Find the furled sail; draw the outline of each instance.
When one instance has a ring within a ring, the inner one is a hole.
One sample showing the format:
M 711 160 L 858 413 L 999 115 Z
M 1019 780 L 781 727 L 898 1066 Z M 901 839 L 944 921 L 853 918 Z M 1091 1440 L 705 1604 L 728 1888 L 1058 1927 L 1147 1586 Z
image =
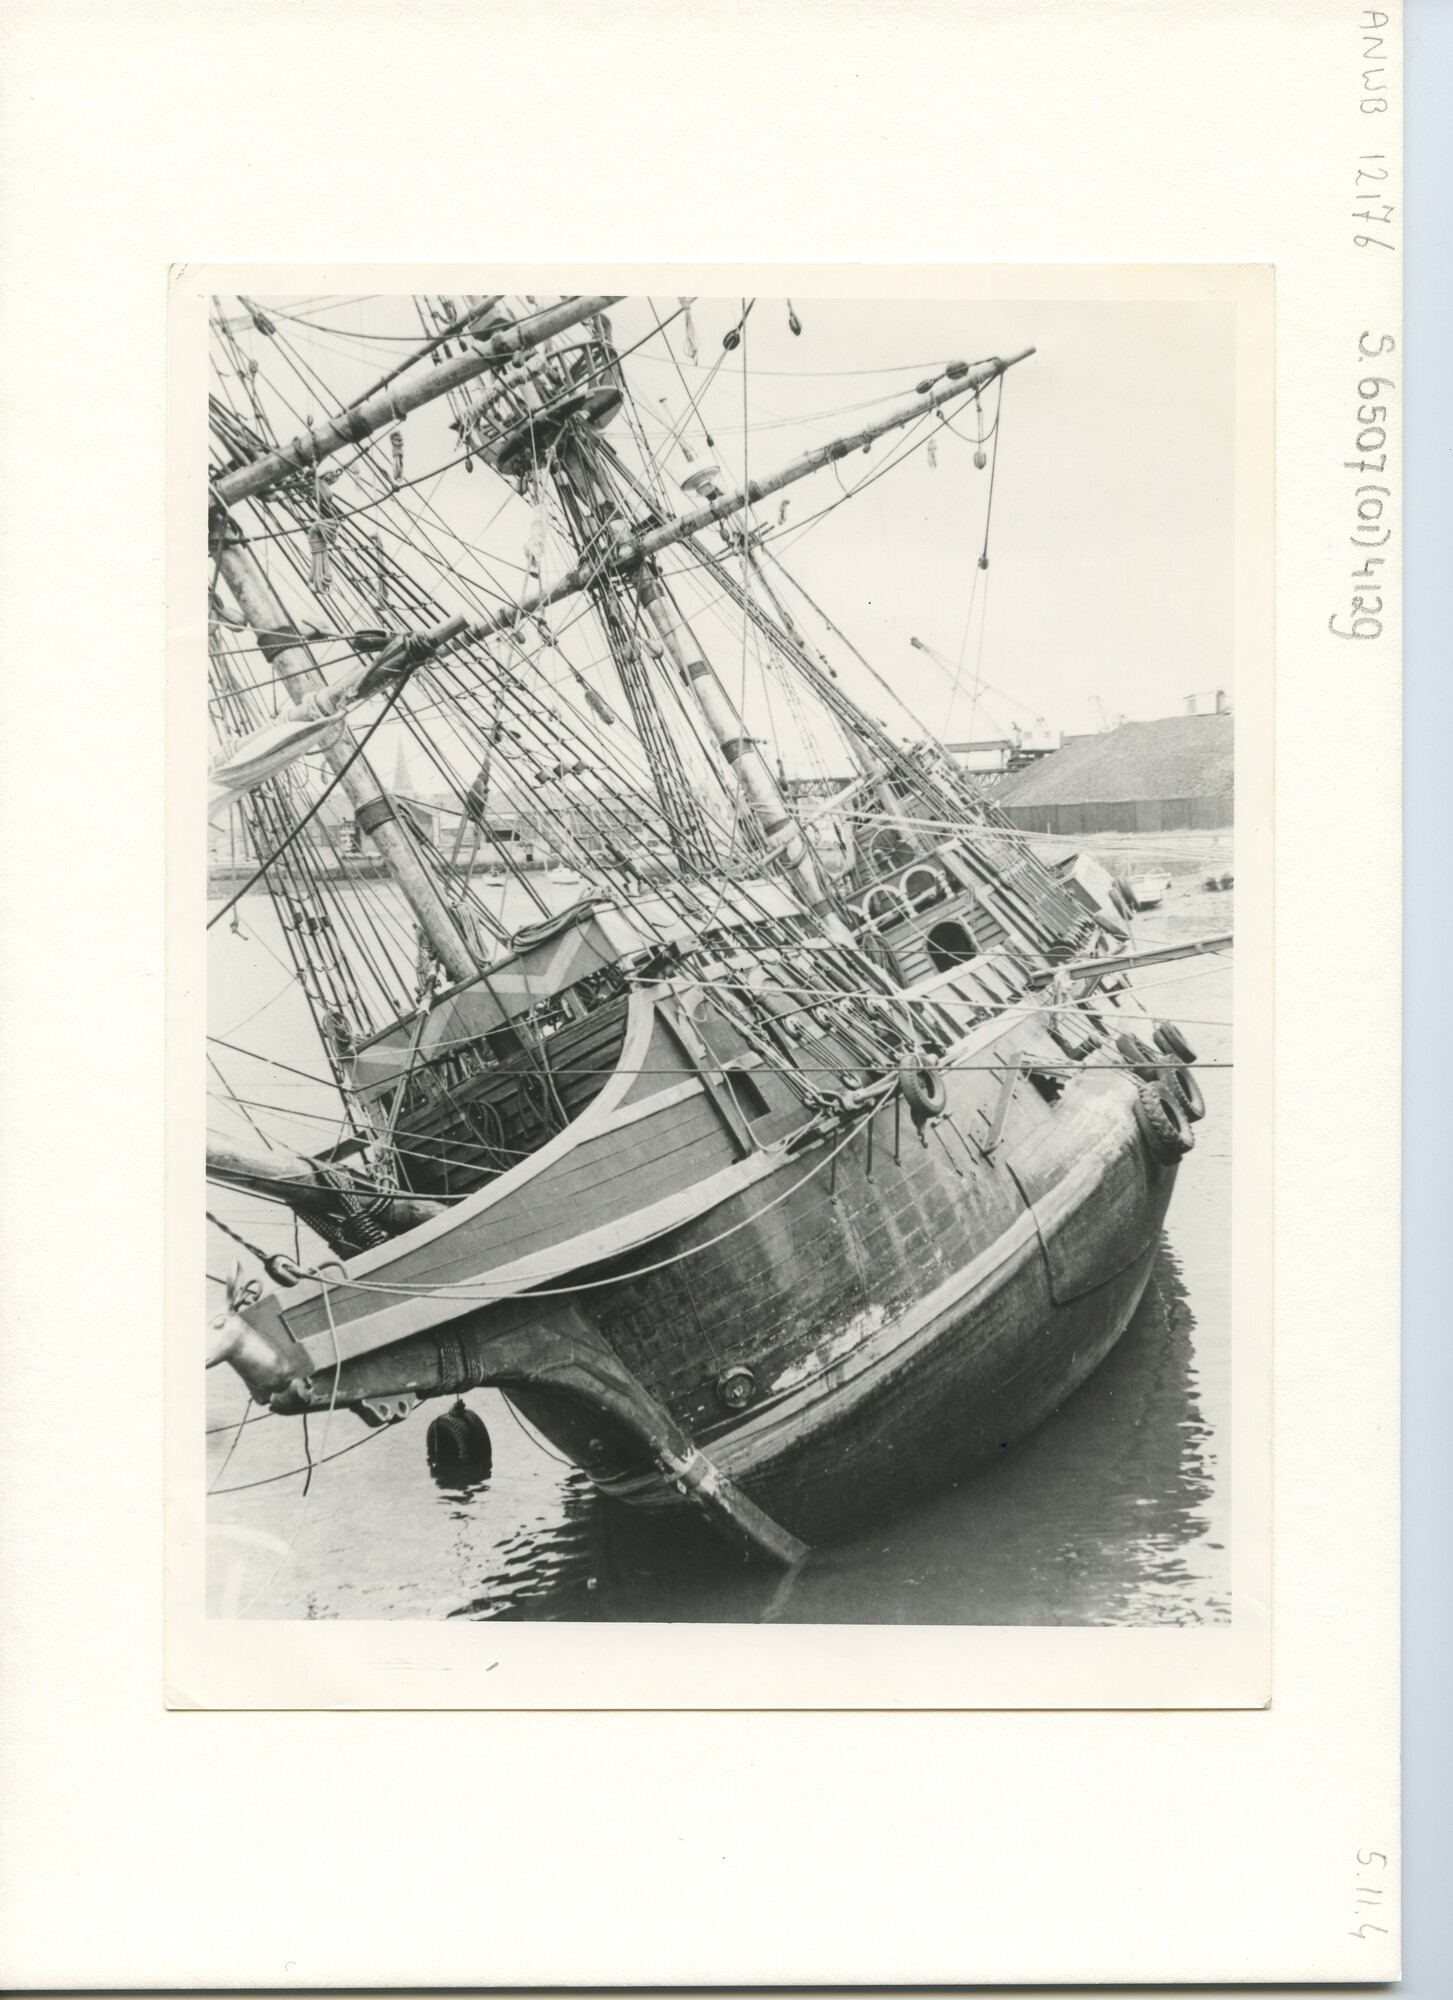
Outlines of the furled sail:
M 209 770 L 208 818 L 222 821 L 233 805 L 241 798 L 308 755 L 333 747 L 340 741 L 345 725 L 342 717 L 332 713 L 319 714 L 311 702 L 303 702 L 289 714 L 250 732 L 227 756 L 214 763 Z

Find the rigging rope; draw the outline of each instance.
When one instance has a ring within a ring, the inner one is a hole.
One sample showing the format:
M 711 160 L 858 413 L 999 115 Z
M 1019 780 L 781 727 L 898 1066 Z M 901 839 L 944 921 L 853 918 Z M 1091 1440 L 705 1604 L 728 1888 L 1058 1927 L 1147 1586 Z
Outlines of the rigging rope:
M 221 1465 L 207 1490 L 209 1496 L 216 1492 L 234 1454 L 243 1431 L 253 1417 L 255 1405 L 250 1396 L 242 1417 L 235 1430 Z
M 381 711 L 359 740 L 346 760 L 315 800 L 308 811 L 240 889 L 208 920 L 206 928 L 210 930 L 226 915 L 296 842 L 306 826 L 312 821 L 326 800 L 337 788 L 399 699 L 405 684 L 401 678 L 387 698 Z
M 985 575 L 984 604 L 981 612 L 979 637 L 976 655 L 976 675 L 969 722 L 969 739 L 972 740 L 982 678 L 981 667 L 986 625 L 989 582 L 987 576 L 989 565 L 988 550 L 1001 426 L 1004 376 L 998 376 L 998 394 L 993 430 L 993 443 L 988 496 L 986 507 L 983 542 L 976 573 Z
M 247 1615 L 273 1583 L 291 1557 L 307 1517 L 314 1465 L 309 1448 L 306 1476 L 299 1512 L 284 1549 L 273 1569 L 249 1601 L 241 1615 Z M 322 1462 L 327 1462 L 330 1456 L 326 1449 L 337 1401 L 338 1384 L 341 1373 L 341 1359 L 328 1280 L 319 1273 L 312 1273 L 323 1286 L 323 1296 L 334 1356 L 333 1379 L 324 1428 Z M 306 1446 L 307 1433 L 305 1427 L 304 1436 Z
M 751 585 L 746 579 L 741 588 L 741 595 L 745 600 L 745 611 L 749 616 L 749 622 L 743 623 L 743 656 L 747 656 L 747 644 L 749 644 L 749 624 L 759 624 L 761 627 L 761 613 L 755 604 L 751 600 Z M 737 340 L 741 341 L 747 320 L 747 313 L 751 308 L 745 301 L 745 310 L 743 310 L 743 317 L 737 328 Z M 747 407 L 747 370 L 745 370 L 745 380 L 743 380 L 743 392 L 745 392 L 745 409 L 742 414 L 745 414 L 745 430 L 747 430 L 747 423 L 751 417 L 751 413 Z M 883 476 L 883 472 L 887 472 L 895 460 L 892 460 L 884 469 L 874 476 Z M 911 444 L 911 440 L 905 440 L 905 453 Z M 868 482 L 859 482 L 859 488 L 855 488 L 855 492 L 860 491 L 862 486 Z M 382 505 L 382 501 L 387 496 L 380 496 L 380 502 L 377 503 Z M 404 708 L 408 709 L 409 704 L 404 704 Z M 745 666 L 743 666 L 743 674 L 745 674 Z M 430 512 L 432 512 L 432 506 L 430 506 Z M 718 896 L 718 902 L 720 902 L 720 896 Z M 655 319 L 658 320 L 658 315 Z M 660 326 L 660 321 L 657 325 Z M 668 346 L 668 341 L 665 345 Z M 630 353 L 630 350 L 625 351 Z M 296 367 L 293 371 L 296 372 Z
M 441 476 L 445 472 L 480 454 L 482 448 L 480 440 L 475 440 L 464 451 L 412 479 L 390 482 L 389 490 L 376 499 L 345 511 L 344 520 L 371 511 L 399 493 Z M 571 394 L 593 381 L 599 381 L 623 360 L 656 335 L 654 330 L 632 346 L 618 352 L 612 363 L 602 366 L 572 385 Z M 275 530 L 272 535 L 259 535 L 249 538 L 258 541 L 306 533 L 306 527 Z M 284 343 L 278 342 L 280 350 L 298 373 L 298 365 Z M 680 315 L 679 310 L 658 324 L 663 328 Z M 548 413 L 549 404 L 534 413 L 537 418 Z M 366 450 L 373 444 L 370 438 L 360 449 Z
M 209 1489 L 209 1497 L 221 1497 L 280 1482 L 309 1472 L 387 1434 L 396 1426 L 385 1424 L 376 1429 L 366 1431 L 359 1437 L 331 1454 L 265 1477 L 224 1487 L 219 1485 Z M 262 1586 L 263 1591 L 269 1588 L 291 1549 L 291 1543 L 275 1570 Z

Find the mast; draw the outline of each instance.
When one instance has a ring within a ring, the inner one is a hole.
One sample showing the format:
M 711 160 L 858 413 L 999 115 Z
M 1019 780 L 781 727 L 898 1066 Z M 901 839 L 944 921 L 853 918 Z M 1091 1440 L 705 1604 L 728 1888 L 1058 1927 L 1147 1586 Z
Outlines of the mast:
M 494 369 L 616 302 L 613 295 L 573 297 L 531 319 L 481 337 L 476 347 L 397 384 L 389 377 L 362 400 L 282 449 L 217 477 L 212 488 L 221 523 L 216 538 L 219 571 L 266 658 L 294 693 L 327 691 L 327 683 L 305 643 L 278 643 L 294 627 L 286 609 L 226 510 L 238 501 L 263 496 L 285 478 L 316 466 L 346 444 L 358 441 L 489 369 Z M 355 822 L 380 854 L 430 946 L 452 981 L 475 977 L 480 965 L 392 802 L 358 753 L 356 742 L 347 728 L 325 758 L 354 811 Z M 471 321 L 491 308 L 492 300 L 471 301 Z
M 964 395 L 975 393 L 1035 350 L 1030 348 L 1008 359 L 997 358 L 976 369 L 954 363 L 945 381 L 853 432 L 808 450 L 777 471 L 726 494 L 717 493 L 700 509 L 642 532 L 626 530 L 547 587 L 539 583 L 516 601 L 477 621 L 457 614 L 409 640 L 412 662 L 400 660 L 401 672 L 463 636 L 476 640 L 517 629 L 523 618 L 613 577 L 628 578 L 738 779 L 763 835 L 776 846 L 810 906 L 821 907 L 829 901 L 805 841 L 733 703 L 664 590 L 654 557 L 801 479 Z M 577 298 L 490 338 L 483 355 L 460 356 L 428 371 L 426 379 L 375 396 L 293 445 L 213 481 L 226 526 L 217 539 L 220 571 L 282 679 L 327 688 L 305 643 L 276 637 L 294 632 L 289 616 L 224 507 L 228 499 L 256 496 L 283 478 L 480 372 L 507 354 L 540 344 L 567 325 L 593 317 L 615 299 Z M 328 757 L 355 809 L 355 820 L 378 848 L 440 962 L 454 981 L 472 978 L 480 968 L 395 808 L 361 760 L 348 765 L 354 748 L 345 738 Z
M 744 795 L 763 836 L 795 880 L 810 907 L 821 910 L 831 903 L 808 845 L 776 781 L 730 697 L 663 584 L 654 554 L 830 463 L 954 397 L 981 388 L 1025 354 L 974 371 L 965 369 L 943 386 L 853 435 L 809 450 L 776 473 L 727 495 L 711 485 L 703 487 L 709 504 L 697 513 L 633 538 L 619 540 L 609 562 L 633 570 L 637 596 L 702 713 L 729 766 L 735 771 Z M 762 577 L 744 530 L 743 545 L 754 574 Z
M 712 865 L 713 845 L 705 815 L 690 785 L 676 744 L 660 713 L 652 680 L 640 658 L 636 639 L 622 615 L 617 598 L 619 579 L 608 575 L 591 577 L 586 586 L 605 636 L 645 754 L 676 858 L 687 871 Z M 583 552 L 622 527 L 622 511 L 600 469 L 594 439 L 569 435 L 559 442 L 553 461 L 556 490 Z M 596 535 L 588 534 L 588 520 L 596 522 Z
M 978 369 L 971 369 L 852 433 L 808 450 L 776 472 L 716 498 L 709 505 L 640 536 L 633 549 L 618 551 L 621 561 L 650 556 L 754 504 L 802 478 L 858 450 L 960 396 L 980 389 L 1035 352 L 1033 346 L 1007 359 L 996 359 Z
M 1031 347 L 1008 359 L 998 359 L 961 375 L 851 434 L 811 449 L 777 472 L 719 497 L 707 506 L 639 534 L 624 534 L 613 548 L 571 568 L 552 585 L 528 589 L 518 600 L 477 621 L 457 614 L 418 636 L 419 646 L 432 654 L 461 637 L 483 640 L 512 627 L 550 605 L 586 590 L 593 580 L 606 573 L 630 574 L 663 550 L 686 541 L 720 521 L 962 395 L 978 390 L 1036 351 Z
M 420 373 L 416 380 L 392 383 L 281 449 L 217 477 L 212 492 L 226 505 L 263 495 L 289 475 L 309 470 L 349 443 L 356 443 L 438 397 L 616 303 L 621 295 L 574 297 L 526 322 L 522 322 L 484 338 L 472 349 Z
M 453 981 L 471 980 L 480 969 L 410 834 L 364 758 L 357 756 L 357 742 L 344 724 L 341 739 L 323 755 L 353 807 L 356 825 L 371 839 L 435 953 Z M 230 519 L 225 521 L 216 549 L 219 571 L 264 656 L 298 699 L 328 686 L 306 643 L 279 637 L 294 630 L 291 618 L 253 554 Z
M 729 764 L 733 764 L 765 839 L 795 878 L 810 907 L 820 910 L 832 906 L 814 858 L 796 817 L 732 701 L 661 582 L 654 565 L 646 565 L 636 585 L 641 600 L 706 717 Z M 805 642 L 763 572 L 754 549 L 750 528 L 744 525 L 739 534 L 744 561 L 764 589 L 798 651 L 805 651 Z M 722 498 L 713 467 L 694 475 L 694 489 L 713 502 Z M 737 593 L 744 617 L 752 614 L 746 586 Z
M 705 656 L 686 622 L 682 619 L 655 566 L 643 566 L 635 582 L 638 598 L 699 707 L 729 766 L 736 771 L 744 795 L 765 840 L 793 876 L 810 907 L 821 910 L 831 904 L 805 840 L 777 784 L 729 694 Z

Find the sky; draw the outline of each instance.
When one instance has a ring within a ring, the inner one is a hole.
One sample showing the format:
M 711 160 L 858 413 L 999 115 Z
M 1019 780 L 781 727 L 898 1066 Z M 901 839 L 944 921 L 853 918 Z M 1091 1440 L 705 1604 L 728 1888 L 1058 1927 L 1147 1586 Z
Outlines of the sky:
M 777 547 L 786 562 L 887 676 L 905 682 L 939 735 L 984 734 L 985 713 L 1074 733 L 1101 726 L 1096 694 L 1108 714 L 1140 718 L 1181 712 L 1186 694 L 1232 686 L 1234 383 L 1232 308 L 1214 303 L 799 302 L 802 336 L 790 334 L 785 302 L 763 300 L 753 309 L 748 394 L 750 466 L 757 472 L 876 413 L 842 407 L 905 386 L 947 360 L 1037 350 L 1006 376 L 988 549 L 990 564 L 969 617 L 989 495 L 989 470 L 973 467 L 974 409 L 949 410 L 957 437 L 939 435 L 936 468 L 918 451 L 847 506 Z M 726 470 L 742 471 L 740 351 L 724 366 L 704 406 Z M 693 309 L 702 361 L 710 362 L 740 302 L 700 301 Z M 788 526 L 834 496 L 830 470 L 794 492 Z M 962 667 L 959 696 L 908 643 L 913 634 Z M 849 486 L 890 456 L 891 439 L 842 467 Z M 685 399 L 672 370 L 653 361 L 649 368 L 678 412 Z M 826 373 L 901 363 L 901 372 L 878 376 Z M 764 432 L 760 425 L 789 415 L 801 422 Z M 975 716 L 976 668 L 983 687 Z M 993 391 L 982 405 L 992 422 Z
M 609 316 L 649 443 L 678 478 L 710 458 L 732 486 L 891 409 L 947 363 L 1035 349 L 997 388 L 948 406 L 949 423 L 893 435 L 794 486 L 780 527 L 777 498 L 759 512 L 775 554 L 866 655 L 913 715 L 949 741 L 1046 727 L 1052 740 L 1116 720 L 1182 713 L 1187 695 L 1232 687 L 1234 416 L 1233 307 L 1217 302 L 1047 300 L 797 299 L 794 335 L 786 299 L 755 299 L 735 350 L 722 347 L 746 301 L 697 297 L 686 320 L 678 298 L 622 299 Z M 266 369 L 292 406 L 276 414 L 284 436 L 361 390 L 420 335 L 411 299 L 274 300 L 292 360 Z M 416 489 L 512 589 L 522 586 L 531 509 L 484 465 Z M 443 403 L 413 413 L 405 426 L 407 478 L 444 464 L 459 451 Z M 904 736 L 911 723 L 853 666 L 853 692 Z M 767 727 L 764 687 L 742 662 L 740 692 L 753 727 Z M 704 611 L 703 640 L 730 685 L 728 630 Z M 248 353 L 267 344 L 232 300 L 224 303 Z M 574 558 L 564 545 L 546 549 L 546 580 Z M 941 667 L 908 643 L 915 635 L 945 658 Z M 623 422 L 607 433 L 631 456 Z M 934 430 L 936 464 L 922 447 Z M 987 466 L 972 463 L 981 437 Z

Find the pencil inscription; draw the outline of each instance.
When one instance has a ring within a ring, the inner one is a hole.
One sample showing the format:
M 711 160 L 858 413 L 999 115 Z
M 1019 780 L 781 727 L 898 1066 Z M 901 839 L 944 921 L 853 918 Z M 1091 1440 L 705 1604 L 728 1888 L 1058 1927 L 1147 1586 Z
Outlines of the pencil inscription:
M 1356 1851 L 1358 1872 L 1354 1894 L 1357 1907 L 1354 1913 L 1362 1918 L 1357 1927 L 1347 1934 L 1362 1941 L 1372 1934 L 1389 1935 L 1389 1927 L 1362 1916 L 1362 1911 L 1370 1906 L 1375 1913 L 1381 1913 L 1386 1891 L 1385 1884 L 1379 1878 L 1388 1866 L 1388 1857 L 1383 1851 L 1371 1849 Z
M 1360 15 L 1360 36 L 1362 45 L 1361 94 L 1359 109 L 1364 116 L 1385 114 L 1389 107 L 1385 38 L 1380 31 L 1388 26 L 1390 18 L 1388 11 L 1372 8 L 1363 8 Z
M 1357 382 L 1355 449 L 1358 455 L 1343 462 L 1345 469 L 1364 475 L 1353 490 L 1354 520 L 1347 540 L 1362 562 L 1351 569 L 1348 608 L 1331 613 L 1327 629 L 1345 640 L 1377 640 L 1384 630 L 1385 572 L 1389 557 L 1381 553 L 1391 542 L 1392 528 L 1386 517 L 1393 488 L 1384 480 L 1388 470 L 1388 419 L 1395 378 L 1368 371 Z M 1359 364 L 1375 363 L 1396 348 L 1393 335 L 1363 332 L 1358 345 Z

